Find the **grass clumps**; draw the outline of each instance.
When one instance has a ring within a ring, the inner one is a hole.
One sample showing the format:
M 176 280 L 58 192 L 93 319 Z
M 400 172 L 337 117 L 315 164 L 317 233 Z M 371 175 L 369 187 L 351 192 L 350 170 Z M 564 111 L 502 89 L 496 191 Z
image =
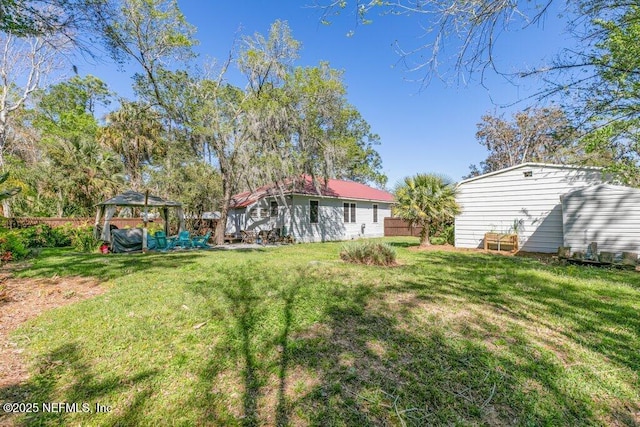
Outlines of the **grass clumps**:
M 358 242 L 346 244 L 342 247 L 340 254 L 340 258 L 347 262 L 358 264 L 385 266 L 391 266 L 396 264 L 396 251 L 390 244 L 380 242 L 365 241 L 367 242 Z

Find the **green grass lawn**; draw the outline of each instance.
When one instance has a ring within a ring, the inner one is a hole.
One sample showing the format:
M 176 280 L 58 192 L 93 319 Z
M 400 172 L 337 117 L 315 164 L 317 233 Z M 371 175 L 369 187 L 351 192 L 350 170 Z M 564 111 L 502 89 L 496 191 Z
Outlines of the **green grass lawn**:
M 36 277 L 76 275 L 96 277 L 110 290 L 99 297 L 48 312 L 13 333 L 32 363 L 32 378 L 18 389 L 0 390 L 0 403 L 20 392 L 31 402 L 86 402 L 111 406 L 111 413 L 27 414 L 18 420 L 26 425 L 453 425 L 637 425 L 640 421 L 640 273 L 636 272 L 547 264 L 528 258 L 453 252 L 418 252 L 408 248 L 416 240 L 386 240 L 397 247 L 400 266 L 389 268 L 350 265 L 339 261 L 340 244 L 307 244 L 252 251 L 209 251 L 121 256 L 81 255 L 59 250 L 45 250 L 33 264 L 15 275 Z

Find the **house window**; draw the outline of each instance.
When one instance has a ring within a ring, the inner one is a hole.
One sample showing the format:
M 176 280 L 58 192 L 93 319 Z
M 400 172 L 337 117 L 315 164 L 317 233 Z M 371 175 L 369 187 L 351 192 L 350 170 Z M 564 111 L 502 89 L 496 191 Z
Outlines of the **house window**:
M 278 215 L 278 205 L 277 201 L 271 201 L 270 206 L 270 216 L 273 217 L 277 217 Z
M 524 172 L 523 173 L 523 174 L 525 178 L 530 177 L 532 177 L 532 171 L 526 171 Z
M 250 210 L 250 217 L 256 219 L 261 218 L 259 219 L 267 218 L 269 214 L 269 210 L 265 208 L 254 208 Z
M 313 224 L 317 224 L 319 221 L 319 202 L 315 200 L 312 200 L 308 203 L 310 203 L 310 223 Z
M 376 204 L 374 204 L 372 205 L 373 209 L 373 223 L 377 223 L 378 221 L 378 205 Z
M 344 214 L 344 221 L 345 223 L 352 222 L 352 223 L 356 222 L 356 204 L 354 203 L 345 203 L 343 204 Z

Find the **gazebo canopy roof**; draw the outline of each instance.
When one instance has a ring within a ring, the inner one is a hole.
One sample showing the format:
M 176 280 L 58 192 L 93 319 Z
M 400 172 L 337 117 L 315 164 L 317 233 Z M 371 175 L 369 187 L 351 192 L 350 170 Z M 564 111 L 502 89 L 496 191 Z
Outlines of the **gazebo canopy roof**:
M 134 206 L 145 207 L 145 194 L 133 191 L 127 191 L 125 192 L 98 204 L 98 206 L 106 206 L 110 205 L 117 206 Z M 153 195 L 148 195 L 147 206 L 152 207 L 182 207 L 181 203 L 173 201 L 169 201 Z

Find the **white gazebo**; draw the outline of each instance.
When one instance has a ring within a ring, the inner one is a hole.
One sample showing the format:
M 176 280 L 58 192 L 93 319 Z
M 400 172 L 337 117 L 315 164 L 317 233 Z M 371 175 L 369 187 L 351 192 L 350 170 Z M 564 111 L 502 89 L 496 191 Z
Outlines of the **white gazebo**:
M 97 211 L 95 223 L 95 236 L 106 242 L 111 242 L 111 235 L 110 222 L 114 216 L 117 207 L 122 207 L 155 208 L 160 210 L 163 219 L 165 223 L 165 234 L 169 234 L 168 212 L 170 208 L 175 208 L 179 222 L 179 232 L 185 228 L 184 215 L 181 202 L 169 201 L 156 196 L 133 191 L 127 191 L 97 205 Z M 100 225 L 104 219 L 104 225 Z

